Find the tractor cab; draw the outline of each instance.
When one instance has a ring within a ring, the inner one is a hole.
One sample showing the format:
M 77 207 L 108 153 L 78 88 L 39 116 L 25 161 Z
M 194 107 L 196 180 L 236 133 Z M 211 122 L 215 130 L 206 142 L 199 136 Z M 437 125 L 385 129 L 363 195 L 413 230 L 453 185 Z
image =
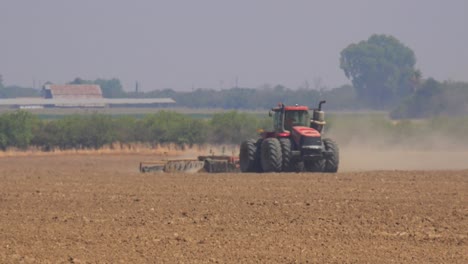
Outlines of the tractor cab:
M 275 132 L 280 132 L 278 133 L 287 132 L 291 132 L 293 127 L 298 126 L 306 127 L 310 127 L 310 119 L 309 110 L 307 106 L 285 106 L 281 104 L 281 107 L 273 108 L 272 110 L 274 113 L 273 119 L 274 123 L 274 128 Z
M 313 115 L 311 119 L 308 107 L 296 105 L 292 106 L 286 106 L 280 103 L 277 107 L 271 109 L 269 113 L 273 120 L 273 131 L 262 131 L 259 139 L 250 139 L 243 142 L 240 147 L 240 168 L 242 172 L 257 172 L 306 171 L 335 172 L 338 170 L 339 154 L 337 145 L 333 140 L 326 138 L 322 139 L 321 132 L 325 124 L 323 111 L 321 109 L 321 105 L 326 101 L 320 101 L 318 108 L 312 109 Z

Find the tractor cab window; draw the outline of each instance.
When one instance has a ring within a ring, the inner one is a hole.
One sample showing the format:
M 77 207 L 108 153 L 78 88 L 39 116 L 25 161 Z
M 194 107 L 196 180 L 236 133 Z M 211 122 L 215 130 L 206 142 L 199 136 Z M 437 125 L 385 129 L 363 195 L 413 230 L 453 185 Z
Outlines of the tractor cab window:
M 304 126 L 309 127 L 310 125 L 310 117 L 308 111 L 304 111 L 302 110 L 300 111 L 286 111 L 285 113 L 284 126 L 285 130 L 287 130 L 291 131 L 292 127 L 297 126 Z
M 282 128 L 281 123 L 282 125 L 282 119 L 281 112 L 279 111 L 275 111 L 274 114 L 274 119 L 273 117 L 274 125 L 273 123 L 274 127 L 274 130 L 280 132 Z

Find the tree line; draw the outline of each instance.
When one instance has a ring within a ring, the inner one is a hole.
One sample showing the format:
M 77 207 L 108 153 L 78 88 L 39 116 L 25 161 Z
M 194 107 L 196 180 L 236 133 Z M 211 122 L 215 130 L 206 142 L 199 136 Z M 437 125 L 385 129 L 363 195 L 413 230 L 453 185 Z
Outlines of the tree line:
M 68 84 L 99 84 L 103 92 L 103 96 L 109 98 L 164 98 L 168 97 L 174 99 L 177 107 L 198 108 L 207 108 L 230 109 L 238 110 L 243 109 L 268 109 L 280 102 L 287 104 L 298 104 L 311 106 L 315 105 L 324 98 L 334 98 L 330 101 L 329 108 L 337 110 L 348 110 L 359 109 L 359 106 L 355 100 L 354 95 L 354 88 L 350 85 L 344 85 L 335 89 L 312 89 L 309 87 L 303 87 L 296 89 L 288 88 L 282 85 L 271 86 L 267 85 L 259 88 L 249 88 L 235 87 L 228 89 L 218 90 L 207 88 L 198 88 L 191 91 L 177 91 L 170 89 L 155 90 L 146 92 L 125 92 L 119 79 L 104 80 L 106 79 L 86 80 L 80 78 L 76 78 Z
M 429 78 L 422 83 L 414 93 L 404 99 L 390 112 L 390 116 L 395 119 L 412 118 L 425 118 L 439 116 L 466 116 L 468 113 L 468 83 L 448 81 L 440 82 L 432 78 Z
M 140 118 L 128 116 L 114 117 L 107 115 L 94 113 L 90 115 L 72 115 L 56 120 L 41 120 L 37 116 L 22 110 L 0 115 L 0 149 L 5 150 L 12 147 L 22 149 L 34 147 L 47 151 L 57 149 L 61 150 L 72 149 L 97 149 L 115 143 L 144 143 L 152 146 L 169 143 L 173 143 L 183 146 L 209 143 L 238 144 L 246 138 L 255 137 L 258 128 L 270 128 L 271 120 L 258 118 L 251 114 L 235 112 L 217 113 L 213 115 L 211 119 L 195 119 L 183 114 L 170 111 L 163 111 Z
M 232 111 L 213 114 L 211 118 L 201 119 L 170 111 L 163 111 L 140 118 L 129 116 L 113 117 L 105 114 L 71 115 L 55 120 L 41 120 L 37 116 L 25 111 L 20 110 L 0 115 L 0 150 L 6 150 L 10 148 L 25 149 L 33 148 L 45 151 L 76 149 L 97 149 L 118 143 L 123 144 L 142 144 L 150 147 L 154 147 L 170 143 L 174 143 L 182 147 L 207 144 L 239 144 L 244 140 L 258 137 L 259 129 L 272 130 L 272 120 L 266 114 L 264 118 L 253 114 Z M 443 118 L 439 117 L 428 119 L 423 122 L 415 122 L 407 121 L 394 122 L 390 120 L 382 113 L 365 113 L 355 114 L 328 114 L 324 137 L 332 137 L 343 146 L 350 144 L 361 144 L 364 137 L 367 144 L 387 148 L 391 146 L 402 146 L 408 148 L 443 148 L 447 149 L 464 147 L 468 146 L 468 117 Z

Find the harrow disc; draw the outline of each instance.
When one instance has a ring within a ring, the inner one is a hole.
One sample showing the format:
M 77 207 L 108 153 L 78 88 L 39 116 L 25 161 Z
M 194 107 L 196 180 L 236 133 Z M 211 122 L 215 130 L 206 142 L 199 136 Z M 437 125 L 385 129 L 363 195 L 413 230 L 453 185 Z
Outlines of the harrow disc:
M 179 172 L 190 173 L 194 173 L 198 172 L 203 169 L 204 165 L 204 161 L 192 160 L 170 160 L 172 161 L 168 161 L 164 167 L 164 172 L 174 173 Z

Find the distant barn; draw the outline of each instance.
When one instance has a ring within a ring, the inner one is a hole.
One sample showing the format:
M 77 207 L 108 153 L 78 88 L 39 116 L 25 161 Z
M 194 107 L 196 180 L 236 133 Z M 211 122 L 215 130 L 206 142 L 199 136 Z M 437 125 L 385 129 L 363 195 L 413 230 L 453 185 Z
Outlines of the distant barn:
M 59 85 L 51 84 L 49 85 L 45 85 L 43 90 L 45 99 L 90 99 L 103 98 L 101 89 L 99 85 L 81 84 L 75 84 Z
M 72 100 L 76 102 L 76 104 L 71 104 L 67 102 L 67 104 L 63 104 L 57 103 L 52 106 L 56 107 L 105 107 L 105 104 L 101 103 L 91 103 L 90 101 L 83 103 L 79 103 L 75 100 L 103 99 L 102 91 L 99 85 L 83 84 L 73 84 L 59 85 L 52 84 L 48 85 L 45 85 L 43 89 L 44 98 L 48 99 L 65 100 Z

